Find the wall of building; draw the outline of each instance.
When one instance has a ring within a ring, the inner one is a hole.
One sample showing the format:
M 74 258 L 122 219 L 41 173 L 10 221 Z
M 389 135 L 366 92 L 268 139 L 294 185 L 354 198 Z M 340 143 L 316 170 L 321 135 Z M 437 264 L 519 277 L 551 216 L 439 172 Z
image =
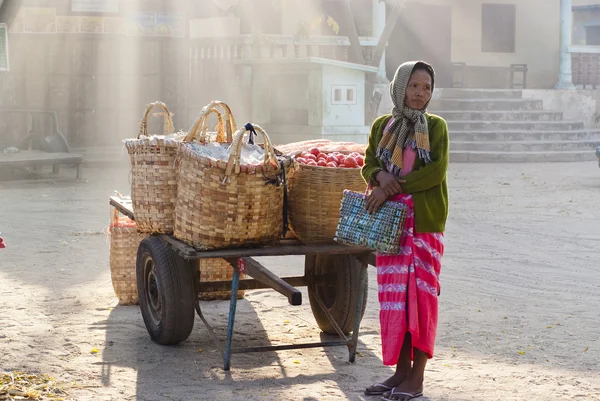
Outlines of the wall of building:
M 529 69 L 528 80 L 528 88 L 551 88 L 555 85 L 558 74 L 559 43 L 560 35 L 560 0 L 421 0 L 422 3 L 452 5 L 452 62 L 464 62 L 467 66 L 492 67 L 500 68 L 495 71 L 485 68 L 468 70 L 468 86 L 479 87 L 498 87 L 508 80 L 508 68 L 510 64 L 527 64 Z M 516 16 L 515 53 L 482 53 L 482 7 L 483 3 L 508 4 L 516 4 Z M 573 0 L 573 6 L 595 4 L 596 2 L 589 0 Z M 490 78 L 496 82 L 487 83 Z
M 515 53 L 482 53 L 482 4 L 491 2 L 482 0 L 422 0 L 426 3 L 452 5 L 452 62 L 464 62 L 468 66 L 495 67 L 507 67 L 511 64 L 526 63 L 529 69 L 529 86 L 535 88 L 549 88 L 555 84 L 558 72 L 559 26 L 559 0 L 493 0 L 497 4 L 516 4 L 516 20 Z M 472 83 L 472 86 L 485 87 L 486 71 Z M 473 79 L 473 71 L 470 78 Z
M 323 126 L 327 127 L 344 126 L 364 126 L 365 94 L 365 72 L 332 66 L 324 66 L 323 69 Z M 345 91 L 348 89 L 354 90 L 354 102 L 350 104 L 334 104 L 333 98 L 336 87 L 341 91 L 342 101 L 346 103 L 346 95 Z

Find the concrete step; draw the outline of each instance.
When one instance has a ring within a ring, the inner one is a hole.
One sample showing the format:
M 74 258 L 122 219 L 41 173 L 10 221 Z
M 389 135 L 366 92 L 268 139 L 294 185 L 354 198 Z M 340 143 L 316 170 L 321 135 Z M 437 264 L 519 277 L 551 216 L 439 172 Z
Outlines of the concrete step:
M 518 111 L 539 110 L 543 110 L 543 101 L 534 99 L 467 99 L 444 98 L 440 99 L 436 99 L 431 101 L 429 108 L 431 110 L 471 111 L 477 110 L 500 111 Z
M 493 151 L 498 152 L 542 152 L 547 151 L 551 152 L 570 151 L 595 152 L 596 146 L 600 146 L 600 139 L 595 141 L 586 140 L 580 141 L 505 141 L 501 142 L 497 141 L 451 141 L 450 146 L 450 151 L 480 151 L 489 152 Z
M 471 89 L 449 88 L 437 88 L 433 94 L 438 98 L 446 98 L 469 99 L 517 99 L 522 98 L 522 91 L 520 90 L 483 89 Z
M 584 128 L 584 123 L 575 121 L 447 121 L 449 130 L 466 131 L 472 130 L 475 131 L 493 131 L 524 130 L 538 130 L 555 131 L 580 130 Z
M 449 121 L 462 121 L 466 120 L 487 121 L 559 121 L 563 120 L 563 112 L 541 111 L 537 110 L 527 111 L 457 111 L 446 110 L 444 111 L 432 111 L 432 113 L 440 116 Z
M 514 163 L 537 162 L 569 162 L 596 161 L 597 159 L 594 152 L 590 151 L 567 151 L 545 152 L 497 152 L 475 151 L 454 151 L 450 153 L 450 162 L 494 163 Z
M 450 131 L 450 141 L 542 141 L 584 141 L 582 140 L 595 141 L 600 140 L 600 130 L 583 130 L 561 131 L 532 130 L 512 131 L 502 131 Z

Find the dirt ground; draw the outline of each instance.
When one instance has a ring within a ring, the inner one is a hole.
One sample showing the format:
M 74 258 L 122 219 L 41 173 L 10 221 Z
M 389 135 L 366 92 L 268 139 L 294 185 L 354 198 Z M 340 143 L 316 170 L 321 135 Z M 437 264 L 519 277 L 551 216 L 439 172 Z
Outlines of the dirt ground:
M 362 325 L 357 363 L 349 365 L 344 347 L 233 355 L 231 373 L 223 372 L 220 357 L 199 318 L 189 339 L 176 347 L 159 346 L 150 340 L 137 306 L 118 306 L 111 284 L 105 230 L 109 217 L 108 197 L 114 190 L 129 193 L 126 168 L 85 168 L 87 183 L 74 183 L 74 171 L 62 170 L 59 178 L 0 182 L 0 229 L 8 247 L 0 251 L 0 371 L 23 370 L 49 374 L 69 385 L 73 400 L 355 400 L 380 399 L 363 395 L 363 388 L 390 375 L 393 369 L 381 365 L 376 276 L 370 269 L 368 306 Z M 449 175 L 451 213 L 447 228 L 436 357 L 428 364 L 424 398 L 434 401 L 487 400 L 600 400 L 600 170 L 594 162 L 569 164 L 513 164 L 507 165 L 451 164 Z M 239 304 L 233 345 L 248 346 L 320 341 L 320 335 L 304 292 L 305 306 L 290 307 L 285 298 L 271 290 L 250 291 Z M 228 307 L 227 301 L 203 302 L 204 313 L 224 339 Z M 301 275 L 304 261 L 297 257 L 262 259 L 265 264 L 281 275 Z

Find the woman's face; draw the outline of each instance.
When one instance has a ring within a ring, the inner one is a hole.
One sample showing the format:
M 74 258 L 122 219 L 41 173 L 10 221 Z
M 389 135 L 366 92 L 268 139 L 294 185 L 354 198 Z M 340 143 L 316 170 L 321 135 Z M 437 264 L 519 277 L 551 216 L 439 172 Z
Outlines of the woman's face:
M 430 100 L 432 95 L 432 80 L 430 74 L 423 70 L 416 70 L 411 75 L 406 90 L 405 105 L 411 109 L 422 110 Z

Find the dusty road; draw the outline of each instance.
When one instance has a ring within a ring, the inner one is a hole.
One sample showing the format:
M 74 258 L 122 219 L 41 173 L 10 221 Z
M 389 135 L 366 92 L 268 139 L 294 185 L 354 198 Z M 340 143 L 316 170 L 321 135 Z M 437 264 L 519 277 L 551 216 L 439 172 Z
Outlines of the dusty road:
M 199 318 L 190 339 L 176 347 L 164 347 L 151 343 L 137 307 L 117 307 L 110 280 L 107 240 L 104 233 L 109 214 L 107 198 L 115 189 L 128 194 L 127 169 L 86 169 L 88 183 L 74 183 L 68 170 L 59 178 L 0 183 L 0 228 L 9 248 L 0 251 L 0 371 L 21 370 L 47 373 L 72 386 L 71 393 L 75 400 L 364 400 L 363 388 L 389 375 L 392 368 L 381 366 L 375 274 L 370 271 L 370 292 L 356 364 L 349 365 L 345 348 L 317 349 L 233 356 L 231 373 L 223 373 L 220 358 Z M 428 365 L 425 393 L 428 400 L 600 400 L 600 169 L 592 162 L 572 164 L 485 165 L 453 164 L 450 169 L 451 213 L 446 235 L 446 251 L 442 272 L 442 294 L 436 357 Z M 234 344 L 246 346 L 320 340 L 309 306 L 292 307 L 276 292 L 262 290 L 249 292 L 239 304 Z M 225 334 L 227 302 L 204 303 L 204 311 L 221 336 Z M 266 258 L 265 263 L 281 274 L 294 275 L 303 271 L 301 258 Z

